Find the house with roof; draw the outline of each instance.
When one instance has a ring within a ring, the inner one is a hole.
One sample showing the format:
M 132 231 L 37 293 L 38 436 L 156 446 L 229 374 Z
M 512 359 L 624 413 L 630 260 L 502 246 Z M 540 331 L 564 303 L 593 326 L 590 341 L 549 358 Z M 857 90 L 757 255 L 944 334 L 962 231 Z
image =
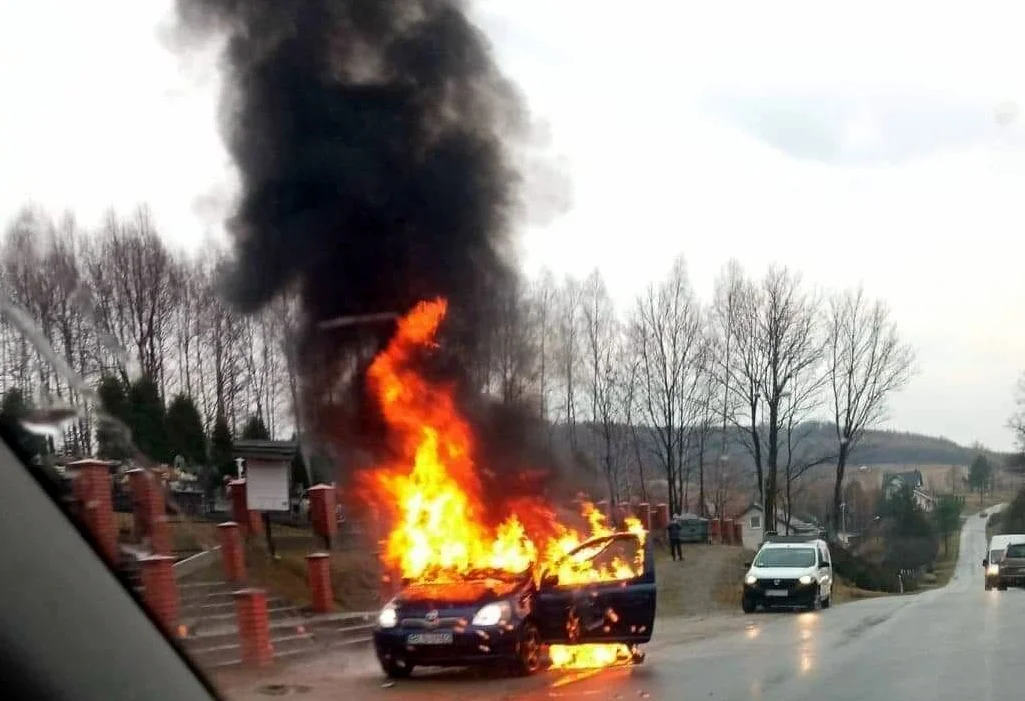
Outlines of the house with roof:
M 764 511 L 760 503 L 753 502 L 734 516 L 735 520 L 741 524 L 743 548 L 756 551 L 765 538 L 765 533 L 772 530 L 781 535 L 814 535 L 820 532 L 819 526 L 791 515 L 788 522 L 781 511 L 777 511 L 775 527 L 765 528 Z
M 883 478 L 882 491 L 885 499 L 890 499 L 905 487 L 912 489 L 912 497 L 917 506 L 924 511 L 928 512 L 934 510 L 936 498 L 926 489 L 921 471 L 916 469 L 911 471 L 885 474 Z

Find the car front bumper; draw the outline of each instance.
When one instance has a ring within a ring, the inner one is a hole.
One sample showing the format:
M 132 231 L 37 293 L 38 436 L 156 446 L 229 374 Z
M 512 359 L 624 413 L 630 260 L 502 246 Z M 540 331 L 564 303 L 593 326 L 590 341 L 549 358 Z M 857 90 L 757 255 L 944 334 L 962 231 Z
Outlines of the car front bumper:
M 435 632 L 452 632 L 454 638 L 450 644 L 411 645 L 407 643 L 407 636 L 412 633 L 423 632 L 398 629 L 378 629 L 373 633 L 375 652 L 381 663 L 393 660 L 402 660 L 411 665 L 424 666 L 469 666 L 515 660 L 517 652 L 517 630 L 508 630 L 497 627 L 480 628 L 467 627 L 461 631 L 441 630 Z
M 746 601 L 751 604 L 766 607 L 780 607 L 809 606 L 813 604 L 818 593 L 818 584 L 814 582 L 805 586 L 799 583 L 777 588 L 770 585 L 766 586 L 760 583 L 755 585 L 745 584 L 743 594 Z M 773 595 L 768 592 L 786 591 L 786 595 Z

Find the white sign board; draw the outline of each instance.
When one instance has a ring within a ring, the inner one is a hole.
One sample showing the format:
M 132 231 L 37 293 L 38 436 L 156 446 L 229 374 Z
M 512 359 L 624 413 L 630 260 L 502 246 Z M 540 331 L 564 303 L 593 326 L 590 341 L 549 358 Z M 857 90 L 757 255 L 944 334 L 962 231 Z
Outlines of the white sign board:
M 286 512 L 290 511 L 289 486 L 289 478 L 290 466 L 288 462 L 276 461 L 264 461 L 252 458 L 247 458 L 245 468 L 245 472 L 248 508 L 253 511 L 280 512 Z

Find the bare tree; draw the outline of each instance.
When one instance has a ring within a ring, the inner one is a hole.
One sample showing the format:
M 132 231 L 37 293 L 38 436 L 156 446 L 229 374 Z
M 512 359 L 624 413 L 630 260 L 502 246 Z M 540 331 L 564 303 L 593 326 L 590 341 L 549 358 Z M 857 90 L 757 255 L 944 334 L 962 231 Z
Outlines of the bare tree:
M 610 503 L 615 507 L 619 500 L 619 476 L 623 443 L 618 421 L 621 417 L 617 391 L 621 384 L 621 331 L 612 301 L 600 273 L 596 269 L 584 281 L 582 299 L 582 323 L 584 335 L 585 365 L 591 403 L 589 419 L 596 445 L 596 449 L 608 489 Z
M 838 294 L 831 299 L 827 316 L 826 352 L 829 392 L 838 447 L 830 524 L 834 533 L 839 529 L 839 512 L 843 497 L 843 485 L 848 458 L 868 429 L 885 419 L 889 394 L 902 388 L 914 374 L 914 354 L 911 347 L 903 343 L 885 305 L 881 301 L 870 302 L 860 288 Z
M 762 286 L 763 294 L 759 328 L 766 363 L 760 393 L 766 408 L 767 448 L 766 462 L 765 517 L 768 524 L 775 524 L 781 430 L 787 418 L 787 402 L 796 403 L 802 377 L 814 372 L 822 360 L 823 346 L 819 330 L 819 312 L 816 302 L 801 289 L 800 277 L 786 269 L 772 266 L 765 277 Z
M 165 344 L 167 332 L 173 322 L 181 276 L 177 263 L 158 235 L 147 208 L 141 206 L 130 221 L 120 220 L 114 212 L 109 213 L 99 239 L 87 266 L 91 285 L 98 297 L 98 306 L 106 326 L 126 348 L 132 349 L 141 374 L 150 376 L 163 387 L 165 382 Z M 129 379 L 129 368 L 119 368 L 124 378 Z
M 687 400 L 693 390 L 699 350 L 702 342 L 699 306 L 691 289 L 684 259 L 678 258 L 674 263 L 666 280 L 657 286 L 651 285 L 637 301 L 630 329 L 640 360 L 640 394 L 646 420 L 658 447 L 658 459 L 662 466 L 669 486 L 669 506 L 675 513 L 682 505 L 680 477 L 681 467 L 680 463 L 682 434 L 688 412 Z
M 554 353 L 551 340 L 556 324 L 556 304 L 558 300 L 558 289 L 551 271 L 543 269 L 531 288 L 532 305 L 535 317 L 535 330 L 537 334 L 538 370 L 538 388 L 540 403 L 539 409 L 540 415 L 546 421 L 550 419 L 549 404 L 549 392 L 551 369 L 551 361 Z
M 568 276 L 561 287 L 555 308 L 556 314 L 558 373 L 563 384 L 564 400 L 562 411 L 567 427 L 571 448 L 575 451 L 579 449 L 576 432 L 577 414 L 577 382 L 580 372 L 582 287 L 579 281 Z
M 539 335 L 534 331 L 535 320 L 527 294 L 527 290 L 518 285 L 511 289 L 503 290 L 497 302 L 497 309 L 492 346 L 494 358 L 493 373 L 497 382 L 499 395 L 505 404 L 524 404 L 532 393 L 538 380 L 537 358 L 538 354 L 535 345 Z

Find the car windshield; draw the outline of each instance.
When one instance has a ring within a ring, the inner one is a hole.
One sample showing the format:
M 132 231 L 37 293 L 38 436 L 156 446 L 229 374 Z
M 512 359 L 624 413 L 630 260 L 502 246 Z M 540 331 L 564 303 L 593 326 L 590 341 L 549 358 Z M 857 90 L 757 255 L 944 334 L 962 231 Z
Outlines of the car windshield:
M 806 568 L 813 566 L 816 561 L 815 550 L 811 548 L 765 548 L 760 551 L 754 562 L 754 567 Z
M 1025 543 L 1011 544 L 1007 547 L 1005 555 L 1006 558 L 1025 558 Z

